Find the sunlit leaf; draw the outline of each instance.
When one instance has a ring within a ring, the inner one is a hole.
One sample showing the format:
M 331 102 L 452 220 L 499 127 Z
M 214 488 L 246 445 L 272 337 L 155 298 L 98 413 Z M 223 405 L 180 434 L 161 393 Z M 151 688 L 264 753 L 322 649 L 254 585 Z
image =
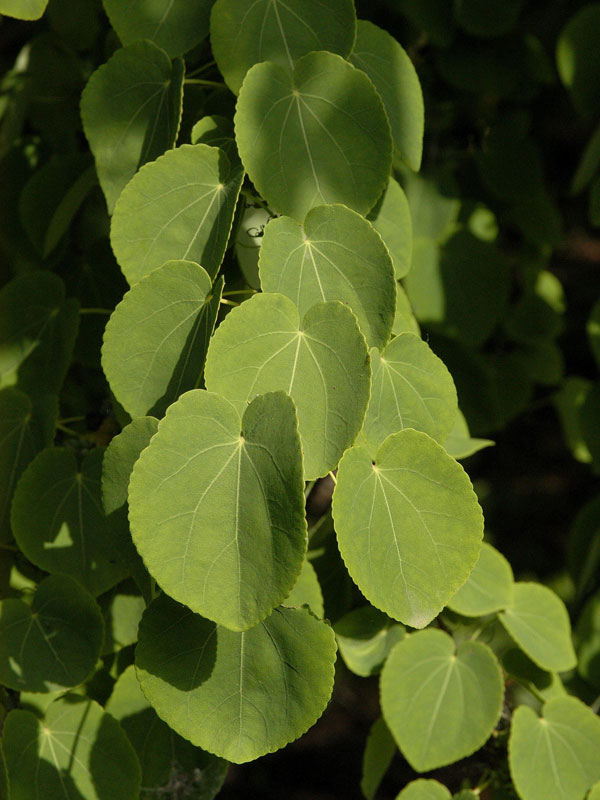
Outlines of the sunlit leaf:
M 495 444 L 491 439 L 471 438 L 466 420 L 460 409 L 457 409 L 457 414 L 454 425 L 443 444 L 448 454 L 459 460 L 474 454 L 480 450 Z
M 412 253 L 412 224 L 410 210 L 404 191 L 393 177 L 390 177 L 386 188 L 377 203 L 371 211 L 368 216 L 375 230 L 379 233 L 388 249 L 394 265 L 395 273 L 397 278 L 403 278 L 410 268 Z
M 288 596 L 283 602 L 283 605 L 287 607 L 298 607 L 305 604 L 309 606 L 314 615 L 320 618 L 324 616 L 323 596 L 315 570 L 309 561 L 304 560 L 301 571 L 292 590 Z
M 454 611 L 464 616 L 482 616 L 496 612 L 511 606 L 513 593 L 513 575 L 509 562 L 494 548 L 484 541 L 481 549 L 479 558 L 466 582 L 448 602 L 448 607 Z
M 401 792 L 395 800 L 450 800 L 451 795 L 448 789 L 437 781 L 432 779 L 419 779 L 410 782 Z
M 11 16 L 23 20 L 35 20 L 40 18 L 43 14 L 48 4 L 48 0 L 0 0 L 0 14 Z

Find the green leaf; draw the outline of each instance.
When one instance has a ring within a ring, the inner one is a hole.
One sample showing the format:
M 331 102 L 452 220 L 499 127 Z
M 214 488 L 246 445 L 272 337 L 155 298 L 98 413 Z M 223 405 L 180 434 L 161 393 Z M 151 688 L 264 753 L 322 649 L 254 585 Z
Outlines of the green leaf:
M 574 176 L 572 182 L 571 189 L 571 193 L 575 195 L 580 193 L 592 181 L 600 166 L 600 126 L 598 126 L 590 138 L 582 154 Z
M 120 0 L 103 0 L 103 4 L 110 21 L 124 46 L 139 40 L 149 39 L 164 50 L 172 58 L 188 51 L 203 40 L 208 34 L 210 13 L 214 0 L 195 0 L 191 3 L 168 0 L 141 0 L 131 3 L 124 3 Z
M 407 429 L 388 437 L 379 449 L 374 462 L 365 447 L 355 446 L 346 452 L 340 464 L 333 500 L 333 512 L 340 550 L 350 574 L 367 599 L 390 616 L 413 627 L 422 628 L 436 616 L 467 577 L 478 557 L 483 530 L 483 518 L 469 479 L 460 465 L 424 433 Z
M 491 734 L 500 716 L 504 687 L 501 669 L 492 651 L 480 642 L 465 641 L 456 648 L 451 637 L 442 631 L 435 629 L 417 632 L 395 646 L 384 667 L 381 676 L 381 702 L 383 715 L 401 751 L 413 768 L 421 773 L 451 763 L 471 754 L 481 747 Z
M 241 412 L 256 395 L 271 391 L 283 390 L 292 397 L 296 406 L 304 456 L 305 480 L 312 480 L 335 468 L 344 450 L 352 444 L 361 426 L 369 394 L 370 368 L 366 343 L 350 310 L 340 302 L 319 304 L 309 309 L 301 324 L 297 308 L 291 300 L 281 294 L 257 294 L 231 312 L 215 332 L 208 351 L 205 374 L 207 388 L 228 398 Z
M 5 759 L 3 751 L 0 745 L 0 800 L 10 800 L 8 779 L 7 768 Z
M 35 796 L 56 800 L 138 800 L 140 788 L 140 767 L 134 751 L 117 721 L 94 701 L 70 695 L 53 702 L 49 707 L 42 721 L 31 712 L 18 709 L 10 712 L 5 722 L 3 742 L 8 769 L 12 800 L 32 800 Z
M 203 117 L 195 123 L 191 131 L 190 140 L 192 144 L 204 144 L 215 147 L 220 147 L 227 155 L 232 165 L 239 163 L 239 157 L 235 140 L 234 128 L 232 119 L 218 115 L 212 115 Z
M 594 303 L 587 322 L 587 334 L 590 348 L 598 366 L 600 369 L 600 298 Z
M 397 797 L 396 800 L 450 800 L 451 795 L 448 789 L 437 781 L 432 779 L 418 779 L 407 784 Z
M 245 75 L 252 66 L 260 62 L 269 61 L 290 72 L 299 58 L 313 51 L 327 51 L 346 57 L 353 47 L 356 31 L 356 15 L 353 0 L 321 0 L 317 3 L 309 0 L 217 0 L 211 15 L 211 43 L 215 60 L 226 82 L 233 92 L 238 93 Z
M 14 536 L 23 552 L 32 563 L 48 572 L 71 575 L 94 595 L 102 593 L 118 582 L 127 572 L 121 555 L 123 532 L 120 527 L 112 526 L 104 513 L 101 502 L 101 473 L 103 448 L 96 448 L 84 457 L 79 467 L 72 449 L 45 449 L 29 465 L 18 484 L 13 501 L 11 519 Z
M 415 239 L 432 239 L 436 242 L 441 242 L 445 240 L 455 227 L 460 207 L 460 200 L 456 198 L 455 188 L 452 184 L 448 186 L 444 175 L 439 176 L 435 175 L 427 176 L 407 172 L 404 176 L 404 189 L 411 213 L 413 235 Z
M 373 800 L 381 782 L 390 765 L 397 750 L 396 744 L 383 718 L 379 717 L 372 725 L 366 742 L 362 764 L 361 790 L 366 800 Z
M 239 167 L 232 167 L 225 153 L 217 148 L 199 144 L 182 146 L 167 152 L 151 163 L 143 166 L 122 192 L 115 207 L 111 230 L 111 241 L 117 259 L 129 283 L 133 284 L 169 260 L 190 260 L 202 265 L 211 277 L 215 276 L 223 258 L 232 223 L 234 211 L 243 175 Z
M 70 360 L 78 327 L 78 302 L 72 298 L 66 299 L 64 283 L 54 274 L 44 271 L 35 271 L 17 278 L 4 286 L 0 294 L 0 387 L 15 386 L 34 397 L 44 393 L 58 393 L 61 388 Z
M 22 20 L 35 20 L 41 18 L 48 4 L 48 0 L 0 0 L 0 14 L 15 17 Z
M 368 447 L 375 452 L 388 435 L 409 428 L 423 431 L 437 441 L 444 442 L 453 426 L 457 409 L 457 397 L 452 377 L 445 366 L 424 341 L 410 333 L 404 333 L 394 338 L 381 353 L 375 348 L 371 349 L 372 379 L 371 396 L 365 418 L 362 434 Z
M 277 64 L 266 62 L 254 65 L 247 74 L 239 96 L 235 118 L 236 137 L 242 162 L 257 189 L 275 211 L 302 221 L 313 206 L 341 203 L 364 215 L 375 205 L 387 182 L 391 164 L 392 141 L 386 116 L 381 101 L 368 77 L 339 56 L 326 52 L 314 52 L 300 58 L 291 77 Z
M 483 542 L 479 558 L 466 582 L 448 602 L 448 608 L 464 616 L 475 617 L 491 614 L 506 608 L 511 605 L 513 596 L 513 574 L 509 563 L 496 549 L 487 543 Z
M 420 337 L 420 327 L 414 315 L 405 291 L 400 283 L 397 283 L 396 298 L 396 308 L 394 321 L 392 330 L 394 335 L 397 336 L 403 333 L 412 333 Z
M 323 598 L 320 586 L 315 570 L 309 561 L 305 560 L 302 565 L 302 568 L 294 586 L 287 598 L 283 601 L 283 605 L 287 607 L 298 607 L 305 604 L 309 606 L 312 612 L 317 618 L 324 618 L 324 611 Z
M 600 3 L 589 3 L 577 11 L 569 20 L 560 34 L 557 43 L 556 55 L 558 71 L 563 83 L 571 93 L 573 103 L 578 111 L 585 116 L 595 116 L 600 110 Z
M 409 205 L 403 190 L 394 178 L 390 177 L 386 188 L 376 204 L 369 214 L 368 218 L 385 243 L 391 256 L 397 278 L 403 278 L 410 268 L 412 253 L 412 224 Z
M 573 668 L 577 662 L 571 639 L 571 629 L 568 613 L 561 599 L 547 587 L 536 583 L 519 582 L 514 584 L 511 603 L 499 615 L 499 619 L 510 635 L 524 651 L 538 666 L 550 671 L 561 672 Z
M 396 157 L 417 172 L 421 164 L 424 124 L 424 105 L 422 91 L 416 71 L 406 52 L 388 32 L 365 20 L 359 20 L 357 28 L 357 36 L 350 60 L 356 67 L 364 71 L 372 81 L 383 102 L 392 131 Z
M 467 32 L 475 36 L 488 37 L 502 36 L 513 29 L 519 17 L 523 4 L 523 0 L 486 0 L 485 4 L 477 0 L 461 0 L 454 4 L 456 20 Z
M 168 406 L 184 392 L 198 387 L 203 373 L 206 354 L 217 316 L 223 283 L 222 278 L 211 293 L 211 280 L 205 270 L 197 264 L 185 261 L 172 261 L 155 270 L 132 287 L 112 314 L 106 327 L 102 351 L 102 365 L 115 397 L 132 417 L 148 415 L 162 417 Z
M 577 622 L 576 635 L 578 663 L 578 672 L 586 681 L 600 691 L 600 592 L 596 592 L 588 600 Z
M 105 452 L 102 467 L 102 493 L 103 505 L 106 513 L 110 514 L 126 506 L 130 479 L 133 468 L 141 453 L 148 445 L 152 437 L 158 429 L 158 420 L 153 417 L 142 417 L 134 420 L 112 439 Z
M 263 233 L 268 222 L 273 218 L 270 212 L 257 205 L 246 205 L 242 217 L 236 238 L 235 247 L 235 254 L 242 274 L 249 286 L 255 289 L 260 289 L 260 281 L 258 265 L 260 250 L 262 245 Z
M 593 384 L 587 379 L 575 376 L 564 379 L 561 390 L 554 395 L 554 400 L 563 431 L 563 435 L 574 458 L 583 463 L 588 463 L 592 462 L 592 456 L 586 442 L 582 428 L 581 412 Z
M 157 715 L 143 694 L 136 676 L 135 668 L 132 664 L 122 672 L 117 681 L 105 710 L 117 719 L 137 753 L 142 772 L 142 789 L 141 800 L 148 800 L 161 794 L 167 794 L 175 783 L 186 793 L 198 800 L 212 800 L 221 789 L 228 767 L 226 762 L 197 748 L 171 730 Z
M 466 420 L 459 407 L 454 425 L 444 443 L 444 447 L 448 454 L 459 460 L 474 454 L 480 450 L 495 444 L 492 440 L 471 437 Z
M 94 668 L 102 647 L 104 628 L 99 607 L 91 596 L 69 577 L 56 575 L 48 577 L 39 584 L 30 606 L 21 600 L 11 598 L 0 601 L 0 683 L 17 691 L 47 692 L 74 686 L 84 681 Z
M 58 411 L 57 398 L 51 395 L 41 396 L 33 403 L 27 395 L 13 387 L 0 390 L 0 484 L 3 488 L 0 494 L 0 541 L 7 541 L 11 538 L 10 523 L 10 506 L 14 489 L 22 473 L 37 453 L 52 443 Z
M 405 629 L 401 625 L 393 624 L 389 617 L 371 606 L 366 605 L 353 610 L 334 623 L 334 629 L 340 653 L 347 667 L 356 674 L 363 677 L 367 677 L 378 672 L 393 646 L 405 637 Z
M 95 158 L 98 177 L 106 198 L 109 214 L 113 210 L 120 193 L 142 164 L 152 161 L 174 145 L 177 137 L 182 107 L 184 66 L 181 58 L 172 62 L 164 51 L 149 41 L 140 41 L 116 51 L 107 62 L 98 68 L 90 77 L 81 98 L 81 113 L 85 133 Z
M 587 796 L 587 800 L 600 800 L 600 782 L 596 782 L 592 787 L 588 795 Z
M 289 217 L 280 217 L 271 221 L 266 227 L 260 251 L 259 264 L 260 280 L 263 291 L 282 293 L 295 302 L 302 317 L 316 303 L 338 300 L 347 304 L 356 315 L 369 346 L 383 347 L 389 339 L 395 312 L 395 282 L 393 265 L 384 243 L 368 221 L 355 212 L 341 205 L 313 207 L 302 226 Z
M 186 393 L 170 407 L 155 436 L 134 467 L 129 488 L 130 521 L 133 540 L 149 570 L 165 591 L 197 612 L 234 630 L 244 630 L 258 623 L 288 595 L 300 571 L 306 547 L 302 461 L 294 407 L 290 398 L 279 392 L 254 399 L 241 418 L 232 404 L 216 394 L 198 390 Z
M 513 714 L 509 746 L 509 766 L 516 790 L 522 800 L 547 800 L 552 797 L 558 800 L 581 800 L 593 783 L 600 779 L 600 719 L 579 700 L 573 697 L 560 697 L 551 700 L 543 706 L 541 718 L 528 706 L 519 706 Z
M 130 579 L 121 583 L 99 598 L 98 602 L 102 609 L 105 623 L 105 634 L 102 655 L 114 653 L 137 642 L 137 637 L 139 622 L 147 603 L 140 594 L 134 581 Z M 148 602 L 152 599 L 150 595 Z
M 333 687 L 335 648 L 333 632 L 327 624 L 316 619 L 305 609 L 277 609 L 266 619 L 250 630 L 240 633 L 218 626 L 180 606 L 165 596 L 161 596 L 147 609 L 140 627 L 140 638 L 136 653 L 136 668 L 143 691 L 161 717 L 177 732 L 197 745 L 235 763 L 242 763 L 278 749 L 302 735 L 319 717 L 327 704 Z

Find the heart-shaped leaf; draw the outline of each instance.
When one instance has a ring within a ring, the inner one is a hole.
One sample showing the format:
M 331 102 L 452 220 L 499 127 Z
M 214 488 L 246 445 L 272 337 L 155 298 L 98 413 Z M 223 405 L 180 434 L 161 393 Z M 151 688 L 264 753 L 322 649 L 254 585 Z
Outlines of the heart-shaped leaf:
M 334 629 L 340 653 L 347 667 L 354 673 L 363 677 L 378 673 L 393 646 L 405 637 L 405 630 L 403 626 L 392 622 L 389 617 L 371 606 L 367 605 L 354 609 L 335 622 Z
M 437 781 L 432 779 L 419 779 L 410 782 L 401 792 L 395 800 L 450 800 L 451 795 L 448 789 Z
M 509 562 L 494 548 L 484 541 L 481 548 L 479 558 L 466 582 L 448 602 L 448 607 L 461 615 L 477 617 L 497 612 L 511 605 L 513 597 L 513 574 Z

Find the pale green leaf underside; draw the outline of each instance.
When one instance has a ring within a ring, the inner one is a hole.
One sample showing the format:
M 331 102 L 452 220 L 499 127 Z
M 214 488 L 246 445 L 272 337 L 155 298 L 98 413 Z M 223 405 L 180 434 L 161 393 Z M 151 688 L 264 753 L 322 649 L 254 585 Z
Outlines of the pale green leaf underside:
M 345 57 L 349 54 L 354 43 L 356 28 L 356 16 L 353 0 L 253 0 L 217 0 L 211 16 L 211 44 L 216 62 L 226 82 L 233 92 L 237 93 L 248 70 L 256 63 L 270 61 L 289 71 L 293 70 L 294 64 L 297 59 L 312 51 L 328 51 Z
M 388 437 L 380 448 L 374 463 L 366 447 L 356 446 L 347 451 L 340 463 L 333 501 L 333 512 L 341 554 L 351 575 L 367 599 L 390 616 L 413 627 L 422 628 L 436 616 L 467 577 L 478 557 L 483 530 L 482 514 L 470 482 L 462 467 L 426 434 L 409 429 Z
M 158 429 L 158 420 L 153 417 L 142 417 L 135 419 L 111 440 L 105 452 L 102 467 L 102 495 L 104 510 L 109 514 L 125 506 L 127 502 L 128 488 L 132 470 L 141 453 L 148 445 L 152 437 Z
M 222 261 L 230 231 L 243 173 L 239 167 L 232 167 L 225 153 L 218 148 L 198 144 L 185 145 L 169 151 L 140 169 L 122 192 L 115 207 L 111 229 L 111 242 L 117 259 L 130 285 L 135 283 L 169 260 L 186 260 L 201 264 L 211 277 L 215 276 Z
M 102 365 L 115 397 L 132 417 L 150 415 L 159 417 L 163 415 L 167 407 L 186 391 L 197 387 L 202 376 L 208 343 L 215 323 L 219 303 L 212 303 L 211 279 L 202 267 L 192 262 L 177 261 L 168 263 L 150 273 L 128 291 L 111 316 L 105 330 L 102 351 Z M 221 293 L 219 287 L 216 292 L 219 297 Z
M 294 586 L 287 598 L 283 601 L 283 605 L 287 607 L 299 607 L 305 604 L 309 606 L 314 615 L 320 618 L 324 618 L 324 609 L 323 596 L 317 575 L 313 566 L 307 559 L 302 563 L 302 568 Z
M 481 549 L 479 558 L 466 582 L 451 599 L 448 603 L 448 607 L 459 614 L 476 617 L 497 612 L 505 608 L 511 604 L 513 592 L 513 574 L 509 562 L 494 548 L 484 541 Z
M 358 23 L 356 41 L 350 60 L 358 68 L 364 71 L 373 82 L 383 102 L 391 126 L 396 153 L 400 159 L 412 169 L 416 171 L 420 168 L 423 142 L 424 120 L 424 105 L 420 82 L 414 67 L 406 52 L 390 34 L 368 21 L 361 19 Z
M 590 787 L 600 779 L 600 719 L 581 701 L 573 697 L 559 697 L 551 700 L 543 706 L 541 718 L 532 709 L 524 705 L 517 708 L 513 715 L 509 747 L 509 766 L 515 786 L 522 800 L 582 800 Z
M 311 480 L 324 475 L 336 466 L 345 449 L 351 445 L 361 427 L 369 393 L 370 369 L 366 343 L 351 311 L 340 302 L 314 305 L 306 314 L 301 325 L 297 308 L 291 300 L 282 294 L 256 294 L 231 312 L 215 332 L 208 351 L 205 374 L 207 389 L 221 393 L 242 412 L 248 402 L 261 393 L 283 390 L 293 398 L 298 413 L 298 426 L 303 446 L 305 479 Z
M 498 617 L 510 635 L 531 659 L 539 666 L 549 671 L 561 672 L 573 668 L 577 662 L 571 639 L 571 629 L 568 613 L 561 599 L 547 587 L 534 583 L 519 583 L 514 584 L 512 595 L 512 601 Z
M 418 779 L 408 784 L 400 793 L 395 800 L 450 800 L 451 795 L 448 789 L 437 781 L 432 779 Z
M 355 609 L 346 614 L 335 622 L 334 629 L 340 653 L 347 667 L 354 673 L 363 677 L 367 677 L 378 672 L 393 646 L 405 637 L 405 628 L 401 625 L 392 623 L 388 616 L 371 606 L 367 605 Z
M 242 419 L 232 404 L 218 395 L 196 389 L 184 395 L 170 407 L 155 436 L 134 467 L 129 488 L 129 516 L 133 540 L 151 574 L 168 594 L 204 616 L 234 630 L 244 630 L 258 623 L 289 594 L 300 571 L 306 547 L 302 461 L 294 407 L 291 399 L 280 392 L 257 398 L 247 407 Z
M 138 800 L 140 788 L 140 767 L 134 751 L 118 723 L 94 701 L 71 695 L 50 704 L 42 721 L 30 711 L 14 710 L 7 716 L 4 729 L 3 743 L 9 774 L 11 800 L 31 800 L 38 797 L 56 800 L 108 800 Z
M 262 291 L 282 293 L 294 301 L 302 316 L 316 303 L 338 300 L 347 304 L 354 311 L 369 346 L 383 347 L 389 339 L 394 318 L 396 297 L 393 266 L 388 251 L 371 224 L 358 214 L 342 205 L 318 206 L 309 212 L 302 226 L 289 217 L 277 217 L 267 225 L 260 250 L 259 267 Z
M 37 20 L 42 16 L 48 4 L 48 0 L 0 0 L 0 14 L 9 16 L 24 20 Z
M 423 431 L 437 441 L 444 442 L 453 425 L 457 410 L 457 396 L 452 377 L 446 367 L 423 340 L 410 333 L 404 333 L 394 338 L 381 353 L 375 347 L 371 351 L 372 377 L 371 395 L 361 435 L 374 453 L 388 435 L 407 428 Z
M 469 755 L 483 745 L 492 732 L 499 718 L 503 699 L 504 685 L 500 666 L 492 651 L 483 643 L 467 641 L 461 644 L 455 652 L 454 640 L 447 634 L 435 628 L 415 633 L 396 646 L 384 666 L 381 677 L 381 702 L 383 715 L 401 751 L 414 769 L 423 772 L 451 763 Z
M 89 79 L 81 98 L 81 113 L 85 133 L 95 158 L 98 177 L 106 198 L 109 214 L 121 192 L 140 166 L 155 159 L 175 144 L 181 113 L 184 66 L 180 58 L 172 62 L 165 52 L 148 40 L 134 43 L 115 52 L 108 61 L 97 69 Z
M 394 178 L 390 177 L 387 187 L 368 217 L 375 229 L 380 235 L 388 249 L 394 265 L 395 273 L 398 279 L 403 278 L 410 269 L 412 254 L 412 222 L 409 205 L 403 190 Z
M 162 596 L 147 609 L 140 627 L 140 638 L 136 653 L 136 667 L 143 691 L 159 715 L 178 733 L 198 745 L 235 763 L 245 762 L 281 748 L 304 733 L 321 715 L 329 699 L 333 685 L 335 646 L 333 633 L 327 624 L 316 619 L 305 609 L 277 609 L 266 619 L 248 631 L 238 633 L 216 625 Z
M 235 118 L 236 137 L 242 162 L 255 186 L 273 209 L 301 221 L 313 206 L 341 203 L 364 215 L 372 208 L 386 185 L 391 164 L 391 137 L 386 116 L 380 99 L 366 75 L 338 56 L 327 52 L 315 52 L 302 57 L 297 63 L 292 78 L 277 64 L 266 62 L 254 65 L 246 76 L 239 96 Z
M 18 484 L 13 501 L 11 520 L 15 539 L 27 558 L 37 566 L 51 573 L 66 574 L 74 578 L 94 595 L 102 593 L 118 582 L 126 573 L 123 552 L 122 530 L 107 520 L 102 507 L 100 482 L 103 448 L 96 448 L 83 458 L 80 471 L 72 449 L 56 448 L 44 450 L 30 464 Z
M 363 756 L 362 766 L 361 789 L 366 800 L 373 800 L 380 784 L 397 750 L 396 744 L 383 718 L 379 717 L 372 725 L 368 735 Z

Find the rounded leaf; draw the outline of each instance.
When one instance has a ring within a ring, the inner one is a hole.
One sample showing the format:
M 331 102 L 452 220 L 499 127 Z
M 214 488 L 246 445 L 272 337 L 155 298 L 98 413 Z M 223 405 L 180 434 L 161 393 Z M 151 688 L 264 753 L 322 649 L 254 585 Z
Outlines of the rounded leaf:
M 396 744 L 385 722 L 381 716 L 371 726 L 367 739 L 363 756 L 362 766 L 361 789 L 366 800 L 373 800 L 381 782 L 388 769 L 397 750 Z
M 333 633 L 327 624 L 316 619 L 305 609 L 277 609 L 266 619 L 250 630 L 241 633 L 230 631 L 184 609 L 165 595 L 152 602 L 141 621 L 139 643 L 136 650 L 136 669 L 143 691 L 159 715 L 177 732 L 197 745 L 235 763 L 242 763 L 278 749 L 302 735 L 321 715 L 331 695 L 334 674 L 335 644 Z
M 297 308 L 291 300 L 281 294 L 257 294 L 230 313 L 214 334 L 208 351 L 205 374 L 207 388 L 228 398 L 241 412 L 249 401 L 260 393 L 282 390 L 292 397 L 296 406 L 304 456 L 305 479 L 310 480 L 323 476 L 337 465 L 344 450 L 351 445 L 361 427 L 369 393 L 370 369 L 366 343 L 352 312 L 340 302 L 319 303 L 307 312 L 301 324 Z
M 257 398 L 247 407 L 242 419 L 232 404 L 216 394 L 197 390 L 186 393 L 168 410 L 149 446 L 143 451 L 134 468 L 129 486 L 129 516 L 133 540 L 147 567 L 164 591 L 202 615 L 234 630 L 244 630 L 256 624 L 288 595 L 300 571 L 306 547 L 302 461 L 293 400 L 279 392 Z
M 0 0 L 0 14 L 9 16 L 24 20 L 36 20 L 42 17 L 48 4 L 48 0 Z
M 407 784 L 397 797 L 396 800 L 451 800 L 451 795 L 448 789 L 437 781 L 432 779 L 418 779 Z
M 459 460 L 474 454 L 480 450 L 495 444 L 492 440 L 471 437 L 467 423 L 459 407 L 453 427 L 443 444 L 448 454 Z
M 596 115 L 600 110 L 600 3 L 587 3 L 575 13 L 567 23 L 558 38 L 556 55 L 558 71 L 563 83 L 571 93 L 574 105 L 581 114 L 588 116 Z
M 319 618 L 324 618 L 324 609 L 323 596 L 317 575 L 313 566 L 307 559 L 303 563 L 302 568 L 294 586 L 287 598 L 283 601 L 283 605 L 287 607 L 298 607 L 306 604 L 309 606 L 313 614 Z
M 356 674 L 364 677 L 378 673 L 393 646 L 405 637 L 405 630 L 403 626 L 392 623 L 389 617 L 371 606 L 362 606 L 351 611 L 336 621 L 333 626 L 341 656 L 349 669 Z
M 350 574 L 368 601 L 395 619 L 413 627 L 422 628 L 436 616 L 466 579 L 478 557 L 483 530 L 483 517 L 468 477 L 460 465 L 427 435 L 410 428 L 388 437 L 378 451 L 374 462 L 366 448 L 356 445 L 346 452 L 340 463 L 333 499 L 333 514 L 341 553 Z
M 504 609 L 511 604 L 513 595 L 513 574 L 510 565 L 503 555 L 487 542 L 483 542 L 478 561 L 475 565 L 466 582 L 448 602 L 448 608 L 464 616 L 475 617 L 491 614 Z
M 403 754 L 414 769 L 423 772 L 452 763 L 471 754 L 481 747 L 491 734 L 499 718 L 503 700 L 504 685 L 500 666 L 492 651 L 480 642 L 465 641 L 456 648 L 451 637 L 439 629 L 429 629 L 414 634 L 396 645 L 385 664 L 381 676 L 381 702 L 383 715 Z
M 235 120 L 236 139 L 242 161 L 256 188 L 274 210 L 302 221 L 313 206 L 342 203 L 364 215 L 372 208 L 385 187 L 390 172 L 392 143 L 388 121 L 380 99 L 368 77 L 339 56 L 326 52 L 312 52 L 298 60 L 292 76 L 276 64 L 265 62 L 253 66 L 247 74 L 238 99 Z
M 111 228 L 111 243 L 117 259 L 130 286 L 169 260 L 187 260 L 201 264 L 211 277 L 215 276 L 222 261 L 230 231 L 243 173 L 239 167 L 232 167 L 225 153 L 221 149 L 202 144 L 190 145 L 183 144 L 142 167 L 123 190 L 114 209 Z
M 409 205 L 403 190 L 394 178 L 390 177 L 386 188 L 375 206 L 371 211 L 368 217 L 375 229 L 380 235 L 388 249 L 394 265 L 395 273 L 398 279 L 403 278 L 410 269 L 412 253 L 412 223 Z
M 108 515 L 126 506 L 128 494 L 128 488 L 132 470 L 141 453 L 148 445 L 152 437 L 158 429 L 158 420 L 153 417 L 144 417 L 135 419 L 110 441 L 104 455 L 102 469 L 102 496 L 104 509 Z
M 289 217 L 280 217 L 272 220 L 266 227 L 260 251 L 259 264 L 262 291 L 282 293 L 295 302 L 302 316 L 316 303 L 338 300 L 347 304 L 354 311 L 369 346 L 384 347 L 390 336 L 395 312 L 396 291 L 393 266 L 387 249 L 370 223 L 354 211 L 340 205 L 318 206 L 308 213 L 302 226 Z

